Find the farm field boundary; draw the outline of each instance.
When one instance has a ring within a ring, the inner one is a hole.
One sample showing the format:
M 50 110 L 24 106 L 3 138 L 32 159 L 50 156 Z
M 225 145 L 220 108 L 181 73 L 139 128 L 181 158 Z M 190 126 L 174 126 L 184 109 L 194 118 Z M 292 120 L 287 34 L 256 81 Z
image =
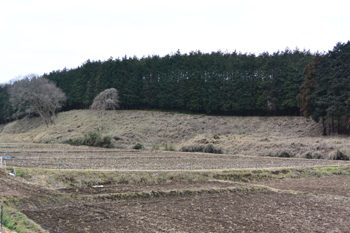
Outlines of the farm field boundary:
M 52 169 L 30 168 L 19 167 L 15 169 L 17 174 L 28 182 L 36 183 L 45 187 L 52 188 L 77 187 L 100 185 L 127 184 L 160 184 L 170 182 L 183 182 L 217 180 L 226 180 L 247 183 L 257 181 L 284 179 L 289 178 L 293 179 L 313 177 L 323 177 L 343 175 L 350 175 L 350 166 L 324 166 L 283 168 L 247 169 L 223 170 L 178 171 L 130 171 L 122 170 L 118 171 L 80 170 L 64 170 Z M 10 166 L 9 171 L 13 172 Z

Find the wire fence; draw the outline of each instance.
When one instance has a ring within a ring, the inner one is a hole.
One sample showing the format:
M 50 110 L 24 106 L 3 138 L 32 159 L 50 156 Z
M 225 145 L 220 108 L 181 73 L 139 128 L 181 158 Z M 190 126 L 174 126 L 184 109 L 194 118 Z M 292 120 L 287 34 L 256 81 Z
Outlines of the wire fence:
M 21 228 L 15 225 L 9 223 L 3 220 L 3 217 L 4 215 L 13 219 L 14 219 L 30 224 L 34 226 L 39 226 L 43 228 L 52 232 L 65 233 L 63 232 L 58 230 L 52 229 L 52 228 L 41 225 L 34 222 L 29 221 L 21 219 L 11 215 L 7 214 L 3 212 L 3 206 L 1 206 L 1 221 L 0 219 L 1 225 L 1 229 L 3 225 L 4 226 L 10 229 L 16 230 L 17 229 L 23 232 L 33 232 L 26 229 Z

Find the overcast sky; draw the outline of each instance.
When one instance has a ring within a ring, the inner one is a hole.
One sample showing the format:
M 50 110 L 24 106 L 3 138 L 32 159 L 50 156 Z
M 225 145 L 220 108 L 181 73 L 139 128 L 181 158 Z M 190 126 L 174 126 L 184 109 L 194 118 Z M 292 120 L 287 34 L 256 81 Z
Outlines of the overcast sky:
M 139 1 L 127 0 L 120 1 L 116 0 L 68 0 L 53 1 L 43 0 L 0 0 L 0 84 L 20 76 L 34 73 L 40 75 L 65 68 L 75 68 L 87 60 L 106 60 L 111 57 L 135 56 L 140 57 L 157 54 L 162 56 L 178 50 L 182 53 L 199 50 L 203 52 L 220 51 L 238 51 L 258 54 L 265 51 L 272 53 L 288 47 L 292 50 L 296 48 L 310 50 L 311 52 L 331 50 L 337 42 L 347 42 L 350 38 L 350 1 L 341 0 L 324 1 L 305 0 L 301 1 L 241 0 L 226 1 L 222 0 L 199 1 L 189 0 L 165 1 L 143 0 Z

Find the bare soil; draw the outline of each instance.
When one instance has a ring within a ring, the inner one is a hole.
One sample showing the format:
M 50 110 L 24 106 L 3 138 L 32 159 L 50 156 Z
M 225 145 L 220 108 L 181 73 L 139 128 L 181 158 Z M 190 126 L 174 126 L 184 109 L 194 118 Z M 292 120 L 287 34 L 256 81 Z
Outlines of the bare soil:
M 16 201 L 16 206 L 25 208 L 31 206 L 40 206 L 52 201 L 61 199 L 62 195 L 54 190 L 47 189 L 39 185 L 27 182 L 23 179 L 19 177 L 4 176 L 0 176 L 0 201 L 8 199 Z
M 231 232 L 235 231 L 244 232 L 349 232 L 350 209 L 348 200 L 315 197 L 266 191 L 262 192 L 233 193 L 229 194 L 192 196 L 186 197 L 162 197 L 154 199 L 125 200 L 125 201 L 86 203 L 82 202 L 59 208 L 52 208 L 24 211 L 25 214 L 35 221 L 43 225 L 47 225 L 64 232 Z
M 350 176 L 334 176 L 330 177 L 310 178 L 293 179 L 273 180 L 268 181 L 260 182 L 259 183 L 267 186 L 283 190 L 292 190 L 309 193 L 318 194 L 334 195 L 339 196 L 350 197 Z
M 292 190 L 318 194 L 330 194 L 335 196 L 320 196 L 271 191 L 255 191 L 244 187 L 251 187 L 251 184 L 247 184 L 225 181 L 166 182 L 161 184 L 125 184 L 109 185 L 99 188 L 87 187 L 50 190 L 28 182 L 21 178 L 16 178 L 0 173 L 0 199 L 18 198 L 18 208 L 31 219 L 37 223 L 66 233 L 73 232 L 215 232 L 349 232 L 350 210 L 350 200 L 348 200 L 349 182 L 350 176 L 337 176 L 316 178 L 286 179 L 259 183 L 267 186 L 284 190 Z M 199 194 L 184 194 L 179 196 L 173 195 L 119 199 L 99 198 L 119 193 L 142 193 L 175 190 L 202 190 L 224 190 L 220 193 L 210 194 L 206 192 Z M 240 189 L 229 189 L 236 186 Z
M 310 152 L 328 155 L 339 149 L 346 151 L 349 146 L 348 138 L 338 136 L 325 138 L 319 136 L 319 125 L 301 118 L 252 118 L 197 116 L 140 111 L 116 111 L 106 112 L 103 122 L 104 126 L 103 133 L 119 137 L 114 143 L 125 149 L 119 150 L 115 149 L 111 150 L 96 148 L 74 147 L 67 145 L 22 143 L 25 142 L 61 142 L 65 139 L 79 137 L 95 128 L 98 122 L 85 111 L 73 111 L 60 114 L 55 126 L 45 127 L 36 119 L 27 119 L 0 126 L 0 155 L 10 155 L 16 158 L 6 160 L 7 166 L 38 168 L 66 169 L 74 175 L 65 177 L 62 171 L 55 170 L 47 177 L 39 170 L 35 170 L 38 174 L 30 179 L 34 184 L 22 178 L 9 176 L 0 169 L 0 201 L 6 201 L 39 224 L 65 232 L 233 232 L 349 232 L 350 212 L 349 187 L 350 176 L 337 176 L 314 178 L 303 178 L 293 173 L 298 179 L 288 179 L 276 180 L 278 170 L 273 180 L 267 180 L 262 175 L 260 184 L 280 190 L 292 190 L 311 194 L 293 194 L 289 192 L 272 190 L 266 191 L 249 189 L 251 180 L 246 178 L 247 183 L 240 183 L 216 181 L 197 181 L 185 182 L 180 179 L 173 182 L 137 183 L 127 184 L 112 182 L 100 188 L 86 187 L 59 189 L 49 189 L 37 184 L 56 180 L 72 178 L 72 184 L 76 185 L 85 181 L 96 184 L 103 181 L 104 171 L 86 172 L 89 176 L 80 171 L 81 177 L 74 177 L 76 173 L 75 169 L 89 169 L 110 170 L 121 175 L 129 172 L 140 181 L 143 177 L 139 174 L 143 170 L 176 170 L 181 175 L 186 172 L 180 170 L 239 169 L 248 168 L 243 175 L 259 175 L 257 168 L 284 167 L 301 167 L 305 166 L 350 164 L 346 161 L 276 158 L 249 155 L 277 154 L 286 151 L 296 154 Z M 153 144 L 163 147 L 165 143 L 173 143 L 177 150 L 183 145 L 195 143 L 204 144 L 212 143 L 227 150 L 224 155 L 157 151 L 135 151 L 129 149 L 137 142 L 142 142 L 149 150 Z M 214 190 L 224 190 L 220 193 L 191 192 L 180 195 L 133 197 L 132 193 L 147 193 L 167 191 L 196 190 Z M 114 194 L 129 194 L 128 198 L 107 198 Z M 229 178 L 230 172 L 221 170 L 216 180 L 221 176 Z M 152 177 L 161 171 L 152 171 L 147 175 Z M 49 187 L 68 187 L 53 184 Z
M 50 150 L 49 149 L 36 151 L 23 149 L 19 151 L 18 149 L 8 149 L 2 154 L 15 157 L 12 159 L 5 159 L 7 166 L 55 169 L 90 169 L 113 170 L 197 170 L 220 169 L 260 168 L 287 167 L 298 167 L 324 165 L 350 164 L 349 161 L 324 160 L 289 158 L 263 157 L 261 156 L 246 156 L 222 154 L 194 153 L 154 151 L 120 150 L 72 150 L 68 149 L 60 151 L 54 149 Z

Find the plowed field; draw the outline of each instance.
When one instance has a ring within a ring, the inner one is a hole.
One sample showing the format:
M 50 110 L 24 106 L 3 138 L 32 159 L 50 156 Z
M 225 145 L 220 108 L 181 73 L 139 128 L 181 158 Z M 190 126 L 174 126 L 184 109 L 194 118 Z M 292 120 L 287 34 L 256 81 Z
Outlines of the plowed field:
M 275 180 L 264 182 L 259 183 L 267 186 L 283 190 L 292 190 L 310 193 L 317 194 L 323 194 L 350 197 L 350 176 L 334 176 L 330 177 L 310 178 L 293 179 Z
M 42 150 L 38 151 L 28 150 L 24 150 L 20 151 L 16 150 L 6 150 L 6 152 L 0 153 L 0 155 L 12 156 L 15 158 L 9 159 L 5 159 L 7 166 L 56 169 L 90 169 L 113 170 L 197 170 L 220 169 L 257 168 L 291 167 L 346 164 L 350 165 L 348 161 L 323 160 L 290 158 L 280 158 L 256 156 L 246 156 L 222 154 L 195 153 L 173 152 L 159 152 L 128 150 L 103 150 L 99 151 L 95 150 L 88 151 L 66 150 L 62 151 L 52 150 Z
M 334 199 L 266 191 L 260 192 L 235 193 L 215 195 L 205 195 L 185 197 L 171 197 L 151 199 L 130 200 L 113 202 L 78 203 L 74 205 L 43 210 L 23 211 L 26 215 L 42 225 L 48 225 L 65 232 L 231 232 L 235 231 L 242 232 L 349 232 L 350 210 L 350 202 L 344 199 L 338 200 Z
M 14 208 L 39 224 L 65 233 L 88 232 L 350 232 L 349 224 L 350 220 L 350 176 L 338 175 L 334 174 L 348 174 L 347 161 L 316 160 L 226 155 L 195 153 L 135 151 L 129 150 L 74 150 L 40 149 L 16 150 L 8 148 L 0 154 L 15 157 L 6 160 L 7 168 L 20 167 L 61 169 L 57 170 L 27 169 L 34 172 L 26 173 L 27 180 L 10 176 L 4 171 L 0 171 L 0 200 L 12 204 L 11 208 Z M 49 189 L 39 185 L 46 182 L 61 182 L 61 186 Z M 118 177 L 126 177 L 141 176 L 131 182 L 125 181 L 119 183 Z M 190 180 L 181 177 L 193 173 L 196 179 Z M 113 178 L 109 183 L 104 183 L 103 177 L 108 175 Z M 326 165 L 343 165 L 328 167 L 324 169 L 311 166 Z M 314 177 L 322 171 L 336 171 L 321 173 L 330 177 Z M 254 168 L 269 168 L 284 167 L 273 171 Z M 96 171 L 75 171 L 74 169 L 89 169 Z M 245 184 L 228 180 L 240 181 L 240 175 Z M 214 170 L 231 168 L 240 170 Z M 165 179 L 152 179 L 161 176 Z M 199 170 L 194 172 L 180 170 Z M 203 174 L 212 177 L 206 179 Z M 151 179 L 142 181 L 146 177 Z

